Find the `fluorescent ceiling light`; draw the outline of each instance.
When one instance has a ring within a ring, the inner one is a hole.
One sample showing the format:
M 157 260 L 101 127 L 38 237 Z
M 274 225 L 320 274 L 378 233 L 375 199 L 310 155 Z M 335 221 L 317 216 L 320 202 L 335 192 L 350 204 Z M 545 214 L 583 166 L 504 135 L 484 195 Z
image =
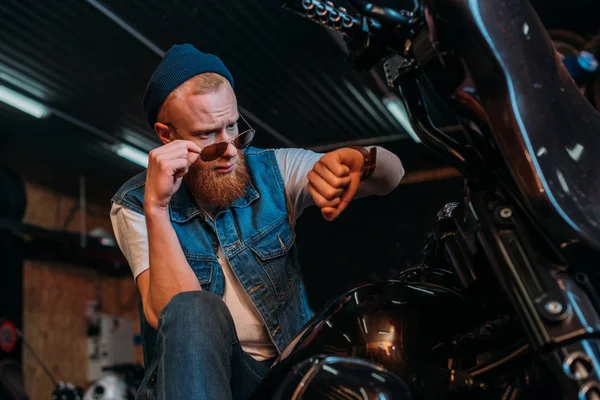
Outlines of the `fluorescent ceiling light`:
M 40 103 L 25 96 L 5 86 L 0 85 L 0 101 L 5 103 L 24 112 L 37 118 L 44 118 L 50 115 L 50 110 L 45 106 Z
M 120 156 L 130 161 L 143 167 L 147 168 L 148 164 L 148 154 L 138 149 L 133 147 L 126 144 L 118 144 L 113 147 L 113 151 Z
M 4 72 L 8 68 L 4 65 L 0 64 L 0 80 L 1 80 L 21 90 L 21 92 L 26 93 L 35 97 L 42 100 L 47 100 L 47 95 L 40 85 L 36 82 L 21 74 L 16 71 L 8 69 L 11 73 Z
M 389 96 L 385 98 L 384 97 L 383 101 L 387 109 L 394 117 L 400 124 L 414 141 L 418 143 L 422 142 L 413 129 L 408 119 L 404 106 L 399 98 L 395 96 Z
M 122 128 L 119 135 L 123 142 L 127 143 L 143 151 L 148 152 L 162 144 L 158 140 L 156 135 L 150 135 L 143 133 L 137 132 L 128 128 Z M 150 133 L 154 134 L 154 130 Z

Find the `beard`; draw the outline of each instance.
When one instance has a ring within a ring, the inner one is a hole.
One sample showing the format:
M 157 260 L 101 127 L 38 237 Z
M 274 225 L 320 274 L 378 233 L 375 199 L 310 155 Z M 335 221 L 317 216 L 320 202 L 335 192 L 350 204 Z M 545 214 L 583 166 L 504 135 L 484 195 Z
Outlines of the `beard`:
M 194 164 L 190 166 L 188 173 L 184 176 L 183 181 L 199 204 L 205 204 L 220 209 L 228 207 L 232 202 L 245 195 L 247 187 L 250 181 L 249 174 L 246 165 L 244 155 L 240 152 L 237 157 L 237 164 L 235 169 L 231 173 L 225 174 L 218 173 L 213 169 L 214 162 L 206 163 L 199 165 Z

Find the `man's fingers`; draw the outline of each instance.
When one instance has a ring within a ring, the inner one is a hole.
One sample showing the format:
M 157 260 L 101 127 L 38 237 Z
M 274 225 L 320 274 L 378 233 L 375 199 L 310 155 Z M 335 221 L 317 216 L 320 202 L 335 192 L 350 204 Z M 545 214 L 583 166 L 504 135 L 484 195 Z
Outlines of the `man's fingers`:
M 157 156 L 162 155 L 166 156 L 167 154 L 174 155 L 179 155 L 183 154 L 192 153 L 199 154 L 201 150 L 199 146 L 195 143 L 191 141 L 185 140 L 176 140 L 166 144 L 157 148 L 153 149 L 149 154 Z
M 198 154 L 201 152 L 201 148 L 194 142 L 192 141 L 186 140 L 182 142 L 184 142 L 189 152 L 192 152 Z
M 327 169 L 336 176 L 340 178 L 348 177 L 350 169 L 346 164 L 342 164 L 341 160 L 337 154 L 329 153 L 324 155 L 315 166 L 317 168 L 323 167 Z
M 192 164 L 197 161 L 200 156 L 201 149 L 200 148 L 197 144 L 191 141 L 181 141 L 184 142 L 186 152 L 184 156 L 185 157 L 187 157 L 188 163 Z
M 150 164 L 155 164 L 162 165 L 170 160 L 179 159 L 185 160 L 188 165 L 195 163 L 199 157 L 200 149 L 194 142 L 183 140 L 178 140 L 167 144 L 151 151 L 150 154 Z M 183 171 L 187 173 L 187 168 Z M 161 168 L 165 169 L 164 164 Z
M 326 199 L 329 200 L 340 197 L 344 191 L 344 187 L 335 187 L 331 185 L 325 180 L 317 173 L 313 169 L 307 176 L 308 181 L 312 185 L 316 192 Z
M 323 217 L 326 221 L 330 222 L 336 219 L 339 214 L 336 208 L 334 207 L 324 207 L 320 209 Z
M 312 198 L 314 202 L 319 208 L 328 207 L 337 207 L 339 204 L 341 199 L 339 196 L 332 199 L 328 199 L 323 196 L 315 187 L 315 186 L 310 183 L 308 185 L 308 191 Z
M 177 169 L 174 175 L 173 175 L 175 179 L 177 179 L 183 177 L 188 172 L 189 168 L 190 167 L 186 164 L 187 165 L 183 168 Z
M 320 209 L 323 216 L 326 221 L 332 221 L 338 216 L 337 206 L 338 208 L 342 197 L 336 197 L 331 200 L 329 200 L 320 194 L 313 184 L 309 182 L 308 187 L 309 194 L 311 195 L 314 202 Z
M 168 159 L 159 161 L 158 164 L 159 170 L 166 175 L 172 176 L 175 178 L 179 178 L 183 176 L 188 172 L 189 168 L 189 164 L 187 158 L 177 158 L 173 159 Z
M 189 152 L 187 155 L 188 164 L 194 164 L 199 158 L 200 157 L 200 153 L 194 152 Z
M 341 197 L 340 203 L 337 207 L 337 213 L 336 217 L 344 211 L 348 205 L 354 198 L 358 190 L 360 183 L 360 178 L 354 178 Z
M 335 199 L 328 202 L 323 202 L 323 206 L 320 206 L 322 215 L 323 215 L 324 219 L 330 222 L 334 220 L 344 211 L 355 196 L 357 192 L 361 180 L 357 177 L 355 177 L 348 186 L 343 192 L 340 197 L 336 197 Z M 313 200 L 315 197 L 313 194 Z
M 312 171 L 314 175 L 317 175 L 330 186 L 334 188 L 345 188 L 349 184 L 350 180 L 350 176 L 346 174 L 345 168 L 341 168 L 341 176 L 335 173 L 325 165 L 320 163 L 316 163 Z M 309 178 L 310 181 L 310 175 Z

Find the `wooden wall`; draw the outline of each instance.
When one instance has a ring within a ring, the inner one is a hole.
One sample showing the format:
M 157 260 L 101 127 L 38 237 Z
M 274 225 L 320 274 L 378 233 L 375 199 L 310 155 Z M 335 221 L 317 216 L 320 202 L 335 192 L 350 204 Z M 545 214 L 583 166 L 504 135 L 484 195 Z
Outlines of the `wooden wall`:
M 35 350 L 57 380 L 69 382 L 87 388 L 86 305 L 88 301 L 100 300 L 103 312 L 134 319 L 134 328 L 139 332 L 138 291 L 131 276 L 120 278 L 103 276 L 83 265 L 67 265 L 63 263 L 26 260 L 24 266 L 23 332 L 27 341 Z M 80 228 L 81 214 L 77 207 L 78 199 L 65 196 L 42 187 L 26 183 L 28 205 L 23 222 L 49 229 L 65 229 L 78 232 Z M 54 387 L 30 352 L 23 347 L 23 367 L 26 390 L 32 400 L 50 399 Z M 109 204 L 88 204 L 86 216 L 87 231 L 100 226 L 112 232 L 109 217 Z M 141 348 L 135 348 L 138 362 L 142 362 Z

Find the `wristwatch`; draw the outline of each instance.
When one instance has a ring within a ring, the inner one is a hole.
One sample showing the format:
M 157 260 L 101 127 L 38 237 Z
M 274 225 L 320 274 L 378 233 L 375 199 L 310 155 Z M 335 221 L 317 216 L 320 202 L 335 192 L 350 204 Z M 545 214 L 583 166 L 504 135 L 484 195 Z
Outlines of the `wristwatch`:
M 367 150 L 366 148 L 359 146 L 347 146 L 347 148 L 354 149 L 358 151 L 363 155 L 364 159 L 363 169 L 361 177 L 361 181 L 363 181 L 371 176 L 375 170 L 376 164 L 377 148 L 374 146 Z

